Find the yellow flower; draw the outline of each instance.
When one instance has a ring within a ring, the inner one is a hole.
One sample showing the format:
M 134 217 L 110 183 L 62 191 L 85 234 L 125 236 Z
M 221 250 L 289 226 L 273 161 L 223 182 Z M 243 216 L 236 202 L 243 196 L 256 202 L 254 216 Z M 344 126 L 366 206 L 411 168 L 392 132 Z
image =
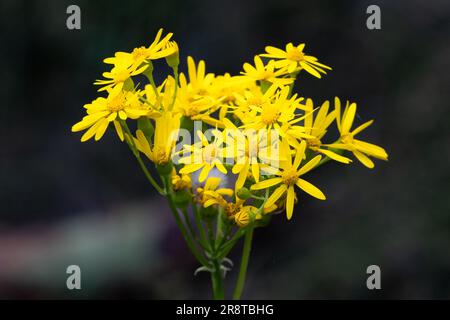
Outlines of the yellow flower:
M 260 55 L 263 57 L 278 59 L 275 63 L 276 68 L 286 69 L 288 73 L 293 73 L 299 70 L 303 69 L 312 75 L 318 78 L 321 78 L 321 73 L 327 74 L 324 69 L 332 70 L 330 67 L 320 63 L 316 60 L 319 60 L 313 56 L 305 55 L 303 51 L 305 44 L 299 44 L 298 46 L 294 46 L 291 42 L 286 45 L 286 51 L 268 45 L 265 49 L 267 53 Z
M 262 99 L 263 103 L 259 105 L 249 105 L 249 109 L 254 112 L 247 113 L 244 117 L 240 119 L 243 123 L 243 128 L 248 128 L 257 130 L 264 129 L 269 130 L 273 128 L 280 130 L 282 125 L 285 123 L 292 123 L 297 122 L 301 119 L 295 119 L 296 116 L 295 111 L 300 107 L 299 103 L 302 99 L 295 94 L 291 97 L 289 97 L 289 87 L 285 86 L 281 87 L 281 89 L 277 91 L 278 87 L 276 85 L 272 85 L 265 93 Z
M 295 158 L 293 162 L 290 153 L 289 147 L 286 143 L 282 143 L 283 149 L 283 153 L 289 160 L 282 162 L 281 168 L 274 174 L 278 177 L 268 179 L 255 184 L 250 188 L 253 190 L 258 190 L 270 188 L 274 186 L 279 185 L 272 193 L 267 200 L 264 206 L 266 208 L 271 207 L 279 199 L 286 194 L 286 210 L 287 218 L 291 219 L 293 212 L 295 194 L 294 185 L 295 185 L 307 193 L 316 198 L 322 200 L 326 199 L 325 195 L 316 187 L 300 177 L 302 176 L 314 168 L 321 160 L 321 154 L 315 157 L 302 166 L 300 166 L 305 154 L 306 142 L 302 141 L 299 148 L 296 151 Z
M 168 50 L 168 54 L 165 57 L 167 63 L 170 67 L 174 68 L 178 66 L 179 64 L 179 49 L 178 44 L 174 41 L 168 41 L 164 48 L 166 49 L 164 50 Z
M 119 138 L 123 141 L 124 137 L 122 128 L 120 124 L 116 119 L 118 118 L 124 120 L 128 118 L 135 119 L 148 114 L 149 110 L 142 106 L 136 96 L 140 93 L 127 91 L 125 92 L 121 91 L 119 87 L 115 87 L 114 89 L 108 89 L 108 98 L 99 97 L 90 104 L 85 105 L 86 110 L 88 115 L 84 117 L 81 121 L 72 126 L 72 132 L 77 132 L 89 128 L 84 134 L 81 139 L 82 142 L 87 141 L 95 135 L 95 141 L 99 140 L 104 134 L 110 122 L 113 122 Z
M 173 168 L 172 177 L 172 186 L 174 191 L 179 191 L 185 189 L 190 189 L 192 186 L 192 182 L 190 176 L 187 174 L 182 174 L 178 175 L 176 172 L 175 168 Z
M 120 65 L 115 67 L 109 72 L 104 72 L 103 74 L 104 80 L 96 80 L 93 85 L 99 85 L 103 86 L 97 91 L 103 91 L 107 90 L 111 88 L 117 88 L 122 91 L 125 82 L 132 76 L 138 75 L 147 69 L 148 65 L 145 65 L 137 69 L 126 67 Z
M 173 34 L 171 33 L 167 34 L 164 38 L 161 39 L 163 29 L 161 28 L 158 32 L 154 40 L 150 46 L 146 47 L 142 46 L 134 49 L 131 53 L 125 52 L 116 52 L 114 57 L 104 59 L 104 62 L 108 64 L 113 64 L 113 65 L 122 67 L 126 69 L 130 68 L 132 71 L 138 69 L 141 65 L 149 60 L 153 60 L 163 58 L 168 56 L 174 52 L 173 47 L 165 47 Z
M 134 139 L 135 144 L 139 151 L 143 152 L 153 163 L 160 165 L 166 165 L 171 159 L 178 135 L 178 131 L 180 127 L 180 115 L 167 111 L 163 111 L 159 117 L 155 118 L 155 129 L 153 147 L 150 147 L 149 141 L 141 130 L 136 130 L 136 139 Z
M 321 140 L 326 133 L 328 128 L 335 119 L 336 115 L 336 111 L 334 110 L 328 113 L 329 107 L 329 101 L 325 101 L 319 109 L 315 117 L 313 111 L 313 103 L 311 99 L 307 99 L 305 109 L 304 125 L 303 132 L 300 132 L 299 135 L 306 135 L 305 139 L 307 143 L 307 147 L 313 151 L 321 153 L 336 161 L 347 164 L 351 162 L 351 160 L 332 151 L 323 147 Z M 327 147 L 333 147 L 335 144 L 328 144 Z
M 338 129 L 340 133 L 340 142 L 330 145 L 333 148 L 351 151 L 360 162 L 365 166 L 369 168 L 374 168 L 374 163 L 369 157 L 369 156 L 386 161 L 388 160 L 388 155 L 382 147 L 356 139 L 355 136 L 359 133 L 364 130 L 372 124 L 374 120 L 367 121 L 352 131 L 351 130 L 355 116 L 357 107 L 356 103 L 350 103 L 347 101 L 345 109 L 341 117 L 341 101 L 336 96 L 335 100 L 336 118 Z
M 258 210 L 256 207 L 252 206 L 243 206 L 234 216 L 235 223 L 240 227 L 244 227 L 248 225 L 252 220 L 252 218 L 254 219 L 257 214 Z
M 192 145 L 185 146 L 185 149 L 191 153 L 189 156 L 179 159 L 179 163 L 186 164 L 180 171 L 180 173 L 188 174 L 202 169 L 199 178 L 199 182 L 205 181 L 210 171 L 215 167 L 224 174 L 228 173 L 222 162 L 224 158 L 224 152 L 222 147 L 223 141 L 223 133 L 216 129 L 212 131 L 215 137 L 212 143 L 209 143 L 207 139 L 201 131 L 196 131 L 201 141 Z
M 266 66 L 264 64 L 259 56 L 255 56 L 254 59 L 255 67 L 248 63 L 245 63 L 243 66 L 244 72 L 240 72 L 243 76 L 240 77 L 249 81 L 266 81 L 275 84 L 279 86 L 291 84 L 295 80 L 292 78 L 280 78 L 287 73 L 282 69 L 275 71 L 275 61 L 270 60 Z
M 211 177 L 206 180 L 204 187 L 197 188 L 197 202 L 201 204 L 202 206 L 207 207 L 217 204 L 218 205 L 225 208 L 227 206 L 227 202 L 224 198 L 224 196 L 231 197 L 233 196 L 233 190 L 228 188 L 219 188 L 221 179 L 217 177 Z
M 243 131 L 239 129 L 228 119 L 224 119 L 224 123 L 227 130 L 226 146 L 224 149 L 225 157 L 234 159 L 234 165 L 232 169 L 233 174 L 239 174 L 235 184 L 235 190 L 239 190 L 243 187 L 245 182 L 248 177 L 250 170 L 253 178 L 256 182 L 259 182 L 261 170 L 268 167 L 267 163 L 271 162 L 271 160 L 279 161 L 279 158 L 274 159 L 274 157 L 279 156 L 275 151 L 276 146 L 273 146 L 269 140 L 267 135 L 259 133 L 253 130 Z
M 189 83 L 184 73 L 181 73 L 179 79 L 180 85 L 177 96 L 178 104 L 178 109 L 184 116 L 194 120 L 200 120 L 212 126 L 222 126 L 221 122 L 211 117 L 210 113 L 214 112 L 220 102 L 209 93 L 212 87 L 212 82 L 214 78 L 214 74 L 211 73 L 205 74 L 205 63 L 202 59 L 199 63 L 197 68 L 194 59 L 190 56 L 187 58 Z

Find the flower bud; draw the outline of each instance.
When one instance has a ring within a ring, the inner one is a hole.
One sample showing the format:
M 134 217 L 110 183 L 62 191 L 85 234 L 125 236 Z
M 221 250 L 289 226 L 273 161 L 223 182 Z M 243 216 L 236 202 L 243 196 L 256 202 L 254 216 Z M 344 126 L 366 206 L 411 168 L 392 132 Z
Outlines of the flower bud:
M 175 204 L 178 208 L 182 208 L 187 207 L 192 197 L 190 193 L 185 189 L 174 193 L 173 199 Z
M 251 220 L 248 207 L 243 207 L 242 209 L 235 214 L 234 219 L 236 223 L 239 227 L 243 227 L 247 226 L 250 222 Z
M 171 53 L 167 56 L 165 58 L 168 65 L 173 69 L 178 67 L 179 63 L 179 49 L 177 43 L 174 41 L 169 41 L 166 46 L 167 49 L 171 49 Z
M 243 187 L 242 188 L 238 190 L 237 195 L 239 198 L 245 200 L 251 197 L 251 193 L 248 188 Z

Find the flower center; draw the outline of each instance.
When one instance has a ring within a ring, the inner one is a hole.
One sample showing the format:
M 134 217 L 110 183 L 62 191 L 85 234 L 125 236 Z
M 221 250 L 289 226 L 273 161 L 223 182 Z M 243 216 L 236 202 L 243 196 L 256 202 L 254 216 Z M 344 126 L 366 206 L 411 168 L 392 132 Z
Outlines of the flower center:
M 345 144 L 352 144 L 353 142 L 353 135 L 351 134 L 346 134 L 341 136 L 341 142 Z
M 214 144 L 210 144 L 204 148 L 204 158 L 205 162 L 210 163 L 212 163 L 215 159 L 217 155 L 218 151 L 216 146 Z
M 269 105 L 271 106 L 268 106 L 264 107 L 261 115 L 263 123 L 267 125 L 273 124 L 274 123 L 278 120 L 279 116 L 279 113 L 276 107 Z
M 304 60 L 304 53 L 296 48 L 294 48 L 292 49 L 287 51 L 287 59 L 290 60 L 299 62 L 300 61 Z
M 112 112 L 117 112 L 121 110 L 123 110 L 125 103 L 126 102 L 124 96 L 121 94 L 119 94 L 111 100 L 109 102 L 107 105 L 107 108 Z
M 162 165 L 167 164 L 168 160 L 168 156 L 164 148 L 158 147 L 155 153 L 155 162 L 160 165 Z
M 321 144 L 321 143 L 320 139 L 316 138 L 310 138 L 312 139 L 307 139 L 307 143 L 308 147 L 312 149 L 313 150 L 320 148 Z
M 136 61 L 141 61 L 146 60 L 147 56 L 147 52 L 148 50 L 143 46 L 142 46 L 138 48 L 135 48 L 132 52 L 133 59 Z
M 296 170 L 292 169 L 291 169 L 283 172 L 282 177 L 284 184 L 288 185 L 286 186 L 291 186 L 295 184 L 298 180 L 298 174 Z
M 266 70 L 262 71 L 261 70 L 259 80 L 266 80 L 272 77 L 273 77 L 273 72 Z

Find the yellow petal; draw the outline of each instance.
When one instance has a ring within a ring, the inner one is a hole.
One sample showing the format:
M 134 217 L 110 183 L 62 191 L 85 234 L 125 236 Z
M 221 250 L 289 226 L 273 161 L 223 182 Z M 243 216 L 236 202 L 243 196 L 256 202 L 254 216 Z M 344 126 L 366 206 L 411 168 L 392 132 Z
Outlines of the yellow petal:
M 208 178 L 205 184 L 205 189 L 210 190 L 216 190 L 219 185 L 221 181 L 222 180 L 218 177 L 210 177 L 212 178 Z
M 206 208 L 210 206 L 218 203 L 219 202 L 215 199 L 210 199 L 208 200 L 202 205 Z
M 93 137 L 96 133 L 98 127 L 101 123 L 102 120 L 100 120 L 97 122 L 86 131 L 81 138 L 81 142 L 84 142 L 88 140 Z
M 229 197 L 233 196 L 234 192 L 232 189 L 226 188 L 221 188 L 216 191 L 216 192 L 221 195 L 223 196 L 227 196 Z
M 91 126 L 95 123 L 100 119 L 103 118 L 111 112 L 107 111 L 100 111 L 102 112 L 97 112 L 86 116 L 79 122 L 72 126 L 71 131 L 73 132 L 77 132 L 85 129 Z
M 98 127 L 96 131 L 95 137 L 95 141 L 98 141 L 104 134 L 108 126 L 109 122 L 107 118 L 104 118 L 104 119 L 99 122 L 101 122 Z
M 315 128 L 320 128 L 325 120 L 328 113 L 329 105 L 329 101 L 325 101 L 320 108 L 315 118 L 314 125 Z
M 316 198 L 321 200 L 325 200 L 326 198 L 325 196 L 320 189 L 319 189 L 312 184 L 303 179 L 299 179 L 296 184 L 297 186 L 307 193 Z
M 205 164 L 200 174 L 199 178 L 199 182 L 201 182 L 205 181 L 211 169 L 211 165 L 209 164 Z
M 301 61 L 300 64 L 303 69 L 312 75 L 320 79 L 321 77 L 320 73 L 317 71 L 307 63 L 303 61 Z
M 297 170 L 300 164 L 303 159 L 305 153 L 306 145 L 306 141 L 304 140 L 302 140 L 300 144 L 300 146 L 297 150 L 294 162 L 293 167 Z
M 333 160 L 346 164 L 348 164 L 353 161 L 352 160 L 346 157 L 340 155 L 330 150 L 322 149 L 320 149 L 317 151 L 327 156 Z
M 118 116 L 119 114 L 120 119 L 125 120 L 127 119 L 127 116 L 125 112 L 121 110 L 118 112 Z
M 124 141 L 124 136 L 122 128 L 119 122 L 118 121 L 114 121 L 113 123 L 118 136 L 121 141 Z
M 387 161 L 388 157 L 388 155 L 386 151 L 381 147 L 374 144 L 355 139 L 353 141 L 353 145 L 360 151 L 376 158 Z
M 142 130 L 137 130 L 136 133 L 138 143 L 137 144 L 138 149 L 145 154 L 150 158 L 152 153 L 149 143 Z
M 354 136 L 362 131 L 371 125 L 374 121 L 375 120 L 370 120 L 359 126 L 355 129 L 352 131 L 352 135 Z
M 257 162 L 253 162 L 251 165 L 251 169 L 253 177 L 257 183 L 259 182 L 260 172 L 259 168 L 259 164 Z M 256 159 L 252 160 L 255 161 L 256 161 Z
M 336 118 L 337 126 L 340 133 L 341 131 L 341 103 L 339 98 L 337 97 L 336 96 L 334 101 L 335 103 Z
M 180 170 L 180 173 L 184 174 L 188 174 L 197 171 L 205 165 L 203 164 L 189 164 L 185 166 Z
M 239 173 L 239 175 L 236 181 L 235 188 L 236 191 L 240 189 L 244 186 L 246 179 L 248 175 L 249 169 L 249 163 L 247 162 Z
M 253 190 L 257 190 L 266 189 L 271 187 L 282 182 L 283 180 L 282 178 L 278 177 L 277 178 L 273 178 L 262 181 L 251 186 L 252 191 Z
M 350 130 L 353 123 L 356 112 L 356 107 L 357 109 L 356 103 L 351 103 L 349 107 L 346 111 L 344 117 L 342 121 L 342 128 L 341 134 L 344 134 L 349 133 Z
M 285 192 L 287 190 L 287 186 L 284 184 L 282 184 L 273 192 L 264 205 L 265 208 L 271 207 Z
M 370 169 L 374 168 L 374 164 L 372 160 L 363 153 L 359 151 L 356 150 L 352 152 L 358 160 L 365 166 Z
M 302 166 L 298 172 L 299 175 L 301 175 L 305 174 L 316 167 L 316 166 L 320 161 L 322 159 L 322 155 L 318 155 L 312 159 L 307 163 L 303 166 Z
M 293 186 L 291 186 L 287 189 L 286 208 L 287 219 L 290 220 L 292 216 L 293 212 L 294 202 L 295 196 L 295 192 Z
M 215 165 L 220 172 L 226 175 L 227 173 L 227 171 L 223 164 L 218 160 L 216 160 L 215 163 Z

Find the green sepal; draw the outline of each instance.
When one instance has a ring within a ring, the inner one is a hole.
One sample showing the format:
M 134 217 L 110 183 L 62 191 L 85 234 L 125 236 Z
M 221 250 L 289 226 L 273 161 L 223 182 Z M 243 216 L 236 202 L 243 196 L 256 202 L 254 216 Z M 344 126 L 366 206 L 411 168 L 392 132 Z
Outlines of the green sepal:
M 173 165 L 171 161 L 166 164 L 162 165 L 157 164 L 156 167 L 158 172 L 161 176 L 168 177 L 171 175 L 173 169 Z
M 145 117 L 140 117 L 137 121 L 137 125 L 138 129 L 142 131 L 150 144 L 152 143 L 154 132 L 154 128 L 149 118 Z
M 185 190 L 176 191 L 174 194 L 173 200 L 175 205 L 179 208 L 186 208 L 189 204 L 191 202 L 192 196 L 190 192 L 188 190 L 184 189 Z

